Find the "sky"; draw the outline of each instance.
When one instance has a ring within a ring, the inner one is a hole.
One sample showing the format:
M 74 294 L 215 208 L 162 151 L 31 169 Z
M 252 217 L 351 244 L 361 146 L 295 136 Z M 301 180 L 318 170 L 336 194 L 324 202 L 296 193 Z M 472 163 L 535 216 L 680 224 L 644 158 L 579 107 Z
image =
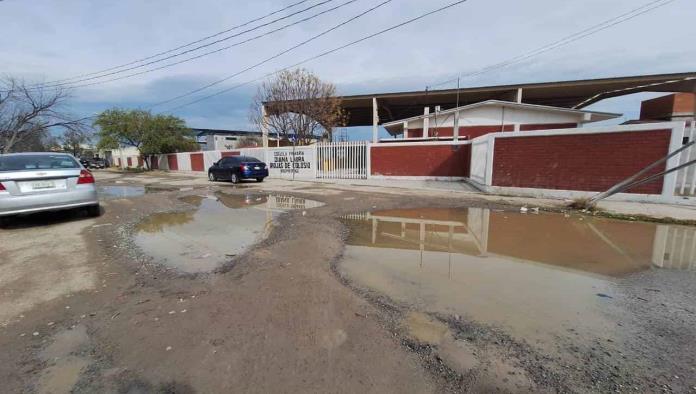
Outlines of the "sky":
M 552 0 L 469 0 L 450 9 L 303 65 L 326 81 L 335 84 L 340 95 L 425 89 L 442 81 L 518 56 L 651 2 L 647 0 L 592 0 L 574 1 Z M 0 74 L 36 83 L 55 81 L 95 72 L 135 61 L 216 33 L 283 8 L 300 0 L 195 0 L 59 0 L 0 0 L 0 23 L 5 34 L 0 35 Z M 251 129 L 248 115 L 257 79 L 305 59 L 448 4 L 455 0 L 394 0 L 312 42 L 216 86 L 180 100 L 154 107 L 158 103 L 234 74 L 383 2 L 385 0 L 354 0 L 343 7 L 262 38 L 185 63 L 130 78 L 72 89 L 68 110 L 78 116 L 92 115 L 108 108 L 142 108 L 183 117 L 191 128 Z M 688 37 L 696 37 L 696 0 L 675 0 L 669 4 L 568 45 L 502 69 L 461 80 L 462 87 L 664 73 L 696 71 L 696 48 Z M 350 1 L 332 0 L 303 13 L 190 54 L 125 73 L 113 74 L 110 78 L 141 71 L 234 43 Z M 640 101 L 660 94 L 646 93 L 601 101 L 588 109 L 624 113 L 624 120 L 637 117 Z M 310 0 L 264 20 L 230 32 L 219 39 L 327 0 Z M 199 98 L 244 83 L 248 84 L 198 103 L 176 108 Z M 350 132 L 353 139 L 366 138 L 370 131 L 360 128 Z M 80 84 L 102 82 L 105 78 L 85 81 Z

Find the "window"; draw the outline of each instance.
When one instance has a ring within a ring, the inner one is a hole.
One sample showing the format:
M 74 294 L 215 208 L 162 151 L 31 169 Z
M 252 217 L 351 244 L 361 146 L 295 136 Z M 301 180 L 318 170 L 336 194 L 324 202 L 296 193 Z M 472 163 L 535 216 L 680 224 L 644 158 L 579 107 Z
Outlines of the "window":
M 240 161 L 247 162 L 261 162 L 260 160 L 254 157 L 246 156 L 241 156 L 240 159 Z
M 71 156 L 58 154 L 32 154 L 30 155 L 13 155 L 0 157 L 0 172 L 5 171 L 43 170 L 52 169 L 76 169 L 81 167 Z
M 227 165 L 232 165 L 236 164 L 238 159 L 235 157 L 227 157 L 222 159 L 221 164 L 222 165 L 226 166 Z
M 225 140 L 230 141 L 236 141 L 237 139 L 237 137 L 225 137 Z

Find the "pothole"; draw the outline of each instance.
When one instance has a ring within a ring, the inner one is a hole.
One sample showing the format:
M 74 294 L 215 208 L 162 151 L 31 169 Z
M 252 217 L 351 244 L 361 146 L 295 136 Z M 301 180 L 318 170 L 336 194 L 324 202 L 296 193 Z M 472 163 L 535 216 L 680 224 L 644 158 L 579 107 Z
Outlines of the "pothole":
M 465 316 L 483 324 L 499 327 L 514 337 L 523 339 L 545 350 L 556 345 L 558 336 L 571 336 L 585 340 L 596 338 L 609 342 L 623 340 L 615 298 L 620 289 L 617 283 L 623 276 L 651 269 L 695 269 L 696 231 L 686 227 L 553 214 L 526 214 L 477 208 L 445 209 L 384 210 L 347 215 L 342 219 L 350 230 L 343 259 L 338 266 L 340 274 L 357 285 L 385 295 L 413 310 L 456 317 Z
M 102 185 L 97 188 L 98 193 L 101 198 L 110 199 L 116 199 L 138 197 L 150 193 L 154 193 L 172 190 L 171 188 L 161 188 L 146 186 L 134 186 L 112 185 Z
M 308 209 L 322 206 L 321 202 L 283 195 L 263 195 L 257 194 L 233 195 L 219 192 L 211 195 L 193 195 L 182 197 L 181 200 L 196 207 L 194 211 L 152 214 L 138 225 L 135 241 L 142 251 L 167 266 L 186 273 L 199 273 L 212 271 L 228 260 L 242 254 L 253 245 L 267 237 L 277 216 L 284 211 L 295 209 Z

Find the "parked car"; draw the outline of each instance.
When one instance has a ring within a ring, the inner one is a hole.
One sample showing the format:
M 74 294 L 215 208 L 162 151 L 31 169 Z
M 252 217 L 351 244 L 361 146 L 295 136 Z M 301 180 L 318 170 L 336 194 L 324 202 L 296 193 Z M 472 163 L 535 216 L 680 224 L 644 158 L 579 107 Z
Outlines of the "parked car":
M 89 168 L 90 159 L 80 157 L 82 158 L 77 159 L 84 168 Z
M 0 222 L 10 216 L 45 211 L 51 211 L 78 208 L 85 208 L 90 216 L 96 216 L 100 215 L 100 209 L 94 177 L 75 157 L 69 154 L 57 153 L 18 153 L 0 155 Z
M 94 158 L 89 161 L 89 166 L 88 168 L 98 169 L 102 169 L 106 168 L 106 162 L 104 159 L 100 158 Z
M 106 162 L 104 159 L 98 158 L 80 158 L 79 161 L 82 166 L 87 169 L 101 169 L 106 168 Z
M 232 156 L 223 158 L 211 166 L 208 171 L 208 176 L 210 181 L 227 180 L 237 183 L 244 179 L 255 179 L 261 183 L 269 174 L 266 164 L 259 160 L 253 157 L 243 156 Z

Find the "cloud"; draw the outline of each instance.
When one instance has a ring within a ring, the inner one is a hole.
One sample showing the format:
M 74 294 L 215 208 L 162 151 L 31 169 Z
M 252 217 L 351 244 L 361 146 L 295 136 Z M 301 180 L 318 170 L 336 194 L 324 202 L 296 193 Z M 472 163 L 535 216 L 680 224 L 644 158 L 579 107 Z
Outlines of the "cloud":
M 414 90 L 517 56 L 642 5 L 633 0 L 566 2 L 535 0 L 523 2 L 471 0 L 457 7 L 307 64 L 319 77 L 337 84 L 340 94 Z M 218 31 L 288 5 L 291 0 L 266 0 L 238 2 L 232 6 L 222 0 L 169 0 L 101 2 L 34 0 L 5 0 L 0 3 L 0 23 L 6 33 L 0 37 L 2 72 L 36 81 L 50 81 L 87 73 L 132 61 Z M 582 40 L 513 66 L 461 81 L 463 86 L 474 86 L 689 71 L 696 69 L 696 47 L 684 45 L 684 37 L 696 36 L 692 15 L 696 14 L 696 2 L 678 0 L 671 4 Z M 90 114 L 111 107 L 144 107 L 191 90 L 250 66 L 377 4 L 379 0 L 359 0 L 338 11 L 256 41 L 194 61 L 141 76 L 76 90 L 72 112 Z M 293 52 L 198 95 L 192 99 L 250 80 L 443 5 L 451 0 L 398 0 Z M 247 113 L 255 88 L 253 84 L 176 111 L 194 127 L 227 128 L 249 128 Z M 599 110 L 618 108 L 630 114 L 638 112 L 635 97 L 596 103 L 593 108 Z M 318 11 L 340 3 L 336 0 Z

